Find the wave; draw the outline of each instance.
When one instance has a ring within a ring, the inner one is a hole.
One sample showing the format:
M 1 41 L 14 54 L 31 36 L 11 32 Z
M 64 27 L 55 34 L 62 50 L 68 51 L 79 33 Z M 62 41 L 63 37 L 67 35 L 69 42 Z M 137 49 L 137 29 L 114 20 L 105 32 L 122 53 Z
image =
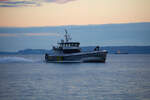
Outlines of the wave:
M 30 59 L 22 57 L 1 57 L 0 59 L 0 63 L 17 63 L 15 62 L 19 63 L 26 62 L 30 63 L 37 62 L 37 61 Z

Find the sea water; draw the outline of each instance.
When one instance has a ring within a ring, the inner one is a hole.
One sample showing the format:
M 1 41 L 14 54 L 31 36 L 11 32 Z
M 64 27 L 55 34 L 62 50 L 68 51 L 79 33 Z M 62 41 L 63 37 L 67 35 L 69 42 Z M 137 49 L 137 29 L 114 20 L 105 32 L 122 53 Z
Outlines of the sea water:
M 1 55 L 0 58 L 0 100 L 150 100 L 150 55 L 142 54 L 109 54 L 107 57 L 106 63 L 46 63 L 44 60 L 44 55 Z

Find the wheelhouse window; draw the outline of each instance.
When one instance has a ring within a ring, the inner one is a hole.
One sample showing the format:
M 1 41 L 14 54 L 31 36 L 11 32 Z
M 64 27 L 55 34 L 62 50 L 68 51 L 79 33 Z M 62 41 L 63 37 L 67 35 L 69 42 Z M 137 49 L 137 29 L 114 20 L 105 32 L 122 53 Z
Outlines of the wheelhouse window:
M 62 47 L 79 47 L 80 43 L 76 42 L 70 42 L 68 43 L 60 43 L 59 46 Z

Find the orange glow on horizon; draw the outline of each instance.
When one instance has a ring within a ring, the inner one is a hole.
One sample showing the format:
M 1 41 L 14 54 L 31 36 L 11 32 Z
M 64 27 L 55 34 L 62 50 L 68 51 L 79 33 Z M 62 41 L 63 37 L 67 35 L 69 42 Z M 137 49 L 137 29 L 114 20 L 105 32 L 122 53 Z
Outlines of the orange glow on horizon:
M 37 7 L 1 7 L 0 10 L 0 17 L 1 15 L 0 22 L 0 27 L 11 27 L 9 26 L 18 27 L 41 26 L 49 26 L 70 25 L 77 25 L 98 24 L 104 24 L 117 23 L 146 22 L 150 22 L 150 14 L 149 12 L 150 8 L 149 3 L 150 5 L 150 0 L 75 0 L 77 1 L 72 1 L 64 4 L 48 3 L 43 3 L 41 6 Z

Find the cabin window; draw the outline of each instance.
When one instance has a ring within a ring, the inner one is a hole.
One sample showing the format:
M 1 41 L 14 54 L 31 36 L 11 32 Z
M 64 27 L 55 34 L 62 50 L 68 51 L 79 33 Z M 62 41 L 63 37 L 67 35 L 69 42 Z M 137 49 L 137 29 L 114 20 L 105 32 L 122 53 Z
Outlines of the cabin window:
M 60 44 L 61 48 L 63 45 L 64 44 Z

